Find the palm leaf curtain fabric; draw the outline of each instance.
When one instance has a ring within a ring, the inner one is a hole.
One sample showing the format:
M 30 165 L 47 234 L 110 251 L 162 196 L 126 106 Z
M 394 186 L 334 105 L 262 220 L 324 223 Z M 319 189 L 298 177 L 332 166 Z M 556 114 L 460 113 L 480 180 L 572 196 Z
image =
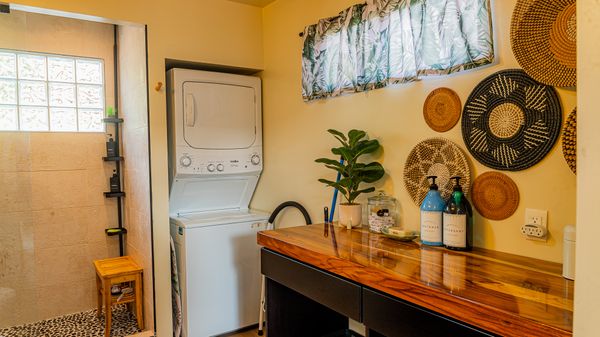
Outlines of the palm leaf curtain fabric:
M 477 67 L 493 62 L 494 55 L 490 0 L 370 0 L 365 3 L 355 5 L 341 12 L 338 16 L 320 20 L 317 24 L 306 26 L 303 34 L 304 44 L 302 58 L 302 94 L 305 101 L 380 88 L 387 85 L 414 81 L 422 76 L 447 74 Z

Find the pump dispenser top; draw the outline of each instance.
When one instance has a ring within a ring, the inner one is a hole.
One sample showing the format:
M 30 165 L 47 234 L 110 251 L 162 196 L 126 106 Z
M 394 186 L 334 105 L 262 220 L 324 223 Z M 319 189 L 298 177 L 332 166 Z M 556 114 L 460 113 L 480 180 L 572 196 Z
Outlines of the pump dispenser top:
M 430 190 L 437 190 L 439 189 L 437 184 L 436 183 L 437 176 L 427 176 L 427 179 L 432 181 L 431 185 L 430 186 Z
M 451 180 L 455 180 L 455 186 L 453 187 L 453 191 L 458 191 L 462 192 L 463 191 L 461 186 L 460 184 L 460 180 L 463 178 L 459 176 L 455 176 L 450 178 Z

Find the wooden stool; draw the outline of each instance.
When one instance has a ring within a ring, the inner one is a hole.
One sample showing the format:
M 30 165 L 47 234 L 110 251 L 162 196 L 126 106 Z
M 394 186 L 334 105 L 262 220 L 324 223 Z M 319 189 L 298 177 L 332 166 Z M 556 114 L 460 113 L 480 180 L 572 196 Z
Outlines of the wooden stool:
M 142 287 L 142 269 L 127 255 L 122 257 L 98 260 L 94 261 L 96 273 L 96 282 L 98 294 L 98 318 L 101 315 L 103 303 L 105 307 L 105 319 L 106 323 L 105 334 L 106 337 L 110 336 L 112 317 L 112 304 L 130 303 L 135 302 L 137 323 L 140 330 L 144 329 L 142 306 L 143 308 Z M 126 282 L 134 282 L 134 290 L 132 294 L 125 295 L 118 301 L 119 295 L 111 295 L 111 285 L 124 283 Z

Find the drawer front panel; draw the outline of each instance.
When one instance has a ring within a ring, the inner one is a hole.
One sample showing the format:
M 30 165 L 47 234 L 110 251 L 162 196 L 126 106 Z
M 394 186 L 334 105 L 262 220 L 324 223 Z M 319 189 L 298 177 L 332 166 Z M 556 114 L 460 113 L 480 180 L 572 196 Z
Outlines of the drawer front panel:
M 261 263 L 262 273 L 267 277 L 283 285 L 356 321 L 361 321 L 361 287 L 358 285 L 308 265 L 263 248 L 261 249 Z
M 369 289 L 363 288 L 363 313 L 364 323 L 368 328 L 373 330 L 382 335 L 393 337 L 430 337 L 453 336 L 469 337 L 474 336 L 495 336 L 492 334 L 481 331 L 420 307 L 414 305 L 396 298 L 393 298 Z

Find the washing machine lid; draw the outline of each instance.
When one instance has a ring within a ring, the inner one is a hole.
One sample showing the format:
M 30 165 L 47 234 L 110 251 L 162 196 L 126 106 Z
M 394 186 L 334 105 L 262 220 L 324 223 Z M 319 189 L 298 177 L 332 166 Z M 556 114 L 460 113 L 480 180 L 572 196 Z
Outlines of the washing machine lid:
M 220 225 L 255 222 L 265 222 L 268 220 L 269 214 L 253 210 L 238 210 L 236 211 L 213 211 L 193 213 L 177 217 L 172 217 L 171 222 L 187 229 L 201 227 L 216 226 Z
M 223 176 L 206 177 L 176 178 L 171 182 L 170 195 L 170 214 L 173 216 L 181 216 L 187 214 L 210 211 L 237 210 L 247 210 L 251 199 L 258 181 L 258 175 L 239 175 L 235 176 L 221 175 Z
M 242 149 L 251 147 L 255 142 L 257 135 L 256 123 L 258 111 L 255 88 L 241 85 L 193 81 L 185 81 L 183 85 L 184 112 L 182 121 L 185 141 L 190 147 L 198 149 Z

